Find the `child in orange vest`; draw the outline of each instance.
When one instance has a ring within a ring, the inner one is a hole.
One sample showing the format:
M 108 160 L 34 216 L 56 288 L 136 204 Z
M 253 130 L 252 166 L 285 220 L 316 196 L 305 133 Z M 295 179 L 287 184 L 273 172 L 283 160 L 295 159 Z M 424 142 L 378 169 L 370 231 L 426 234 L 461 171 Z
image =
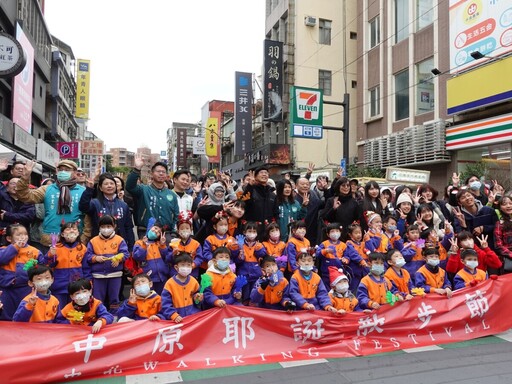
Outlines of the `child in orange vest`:
M 339 314 L 344 314 L 348 312 L 353 312 L 357 306 L 358 300 L 349 289 L 349 278 L 344 274 L 342 269 L 338 269 L 333 266 L 329 266 L 330 287 L 332 288 L 329 294 L 332 304 Z
M 28 285 L 32 288 L 32 292 L 23 299 L 13 317 L 13 321 L 22 322 L 41 322 L 54 323 L 58 312 L 59 303 L 57 298 L 51 294 L 50 287 L 53 282 L 53 274 L 51 270 L 48 266 L 36 264 L 28 269 L 27 273 L 29 278 Z
M 118 323 L 140 320 L 144 320 L 157 321 L 161 319 L 159 315 L 162 305 L 162 301 L 160 295 L 152 289 L 154 284 L 148 275 L 142 273 L 134 276 L 131 282 L 132 286 L 129 298 L 122 303 L 117 314 L 119 318 Z
M 277 265 L 281 272 L 285 272 L 287 265 L 287 257 L 285 253 L 286 245 L 280 238 L 280 229 L 278 223 L 272 222 L 266 226 L 265 232 L 263 236 L 262 244 L 265 248 L 267 254 L 273 257 L 276 261 Z
M 204 263 L 206 266 L 207 261 L 203 256 L 202 248 L 199 242 L 191 237 L 192 235 L 193 222 L 192 221 L 193 215 L 191 211 L 181 211 L 178 217 L 177 227 L 179 238 L 171 242 L 170 245 L 172 251 L 171 258 L 168 262 L 175 266 L 174 257 L 183 252 L 187 253 L 193 258 L 192 270 L 191 274 L 196 280 L 199 276 L 199 267 Z M 171 268 L 171 277 L 177 274 L 176 268 Z
M 405 259 L 400 251 L 395 249 L 390 249 L 386 255 L 386 260 L 389 266 L 384 275 L 387 279 L 388 278 L 397 289 L 400 294 L 407 300 L 412 299 L 411 291 L 413 288 L 413 284 L 409 272 L 404 268 L 403 268 L 406 263 Z
M 487 273 L 482 270 L 477 268 L 479 263 L 478 260 L 478 256 L 477 252 L 473 249 L 465 249 L 460 253 L 460 257 L 464 266 L 464 268 L 458 271 L 454 278 L 454 291 L 465 287 L 472 286 L 487 279 Z
M 292 273 L 299 268 L 297 260 L 297 255 L 301 253 L 307 252 L 310 246 L 309 239 L 305 238 L 306 232 L 306 225 L 304 221 L 300 220 L 291 223 L 291 235 L 289 240 L 286 246 L 286 252 L 288 259 L 288 272 Z
M 428 246 L 423 249 L 423 256 L 425 260 L 425 265 L 418 269 L 415 275 L 415 283 L 416 287 L 423 288 L 426 293 L 436 293 L 442 295 L 446 295 L 449 299 L 452 295 L 451 285 L 446 272 L 439 266 L 440 260 L 438 249 L 435 247 L 428 247 Z
M 387 294 L 389 290 L 395 296 L 397 300 L 403 300 L 397 289 L 392 284 L 388 278 L 384 277 L 385 263 L 385 256 L 381 253 L 374 252 L 369 254 L 370 269 L 370 273 L 361 280 L 357 292 L 357 297 L 361 309 L 366 310 L 379 309 L 384 304 L 388 303 Z

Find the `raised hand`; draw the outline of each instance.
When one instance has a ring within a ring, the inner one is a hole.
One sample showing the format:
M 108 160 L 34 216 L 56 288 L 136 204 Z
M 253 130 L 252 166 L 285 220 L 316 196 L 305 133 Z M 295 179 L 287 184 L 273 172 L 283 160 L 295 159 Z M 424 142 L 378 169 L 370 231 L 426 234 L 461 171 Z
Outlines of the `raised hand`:
M 21 177 L 25 180 L 28 181 L 30 181 L 30 176 L 33 170 L 33 169 L 37 163 L 35 161 L 29 160 L 26 163 Z
M 307 169 L 307 174 L 311 174 L 314 170 L 315 168 L 315 164 L 311 162 L 310 162 Z
M 307 206 L 309 203 L 309 199 L 310 195 L 309 192 L 305 192 L 304 194 L 301 194 L 303 200 L 302 204 L 303 206 Z
M 340 207 L 341 206 L 341 202 L 340 202 L 338 197 L 334 197 L 333 204 L 333 209 L 336 209 Z
M 28 302 L 33 306 L 35 306 L 37 302 L 38 298 L 36 289 L 37 288 L 33 287 L 31 293 L 30 298 L 29 296 Z
M 247 180 L 249 185 L 254 185 L 255 181 L 254 170 L 253 172 L 252 170 L 248 172 L 248 176 Z
M 488 247 L 488 243 L 487 238 L 488 240 L 488 235 L 483 235 L 482 233 L 481 237 L 477 237 L 478 242 L 479 241 L 481 249 L 482 248 L 486 248 Z
M 455 253 L 457 252 L 459 248 L 457 243 L 457 239 L 455 238 L 450 238 L 449 241 L 451 245 L 450 250 L 451 252 Z
M 4 158 L 0 159 L 0 171 L 3 171 L 7 169 L 8 167 L 8 163 L 9 163 L 8 159 Z
M 136 169 L 141 170 L 144 165 L 144 161 L 142 155 L 140 154 L 135 154 L 134 161 L 134 165 Z
M 395 210 L 399 213 L 401 219 L 405 220 L 407 217 L 407 215 L 400 209 Z
M 452 185 L 456 187 L 458 187 L 460 182 L 460 174 L 454 172 L 452 175 Z
M 136 304 L 137 300 L 137 296 L 134 289 L 130 289 L 130 295 L 128 301 L 131 304 Z

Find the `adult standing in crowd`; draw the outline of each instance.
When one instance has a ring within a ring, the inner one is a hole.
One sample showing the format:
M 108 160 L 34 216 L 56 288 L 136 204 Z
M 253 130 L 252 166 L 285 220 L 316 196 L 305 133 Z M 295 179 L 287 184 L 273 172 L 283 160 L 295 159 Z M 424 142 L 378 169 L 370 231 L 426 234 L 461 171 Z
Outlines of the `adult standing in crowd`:
M 173 179 L 173 191 L 177 194 L 179 210 L 180 212 L 187 211 L 193 211 L 193 200 L 192 196 L 186 193 L 190 186 L 191 175 L 189 170 L 185 169 L 181 169 L 174 172 Z
M 90 215 L 92 227 L 91 233 L 93 238 L 99 234 L 99 221 L 102 216 L 109 215 L 113 217 L 116 221 L 116 229 L 118 233 L 126 242 L 130 253 L 133 249 L 133 246 L 135 242 L 133 230 L 133 222 L 128 205 L 123 201 L 117 197 L 117 187 L 115 179 L 110 173 L 104 173 L 99 176 L 97 197 L 93 199 L 94 191 L 94 180 L 87 180 L 86 185 L 86 190 L 82 195 L 79 204 L 79 209 L 84 213 Z
M 354 198 L 352 192 L 351 183 L 347 177 L 340 177 L 336 182 L 334 188 L 334 196 L 326 200 L 325 208 L 320 211 L 319 215 L 320 219 L 332 223 L 339 223 L 342 227 L 344 238 L 346 238 L 348 227 L 355 221 L 359 220 L 360 214 L 360 206 Z
M 15 223 L 19 223 L 29 230 L 31 224 L 36 216 L 35 206 L 32 204 L 28 204 L 21 202 L 18 198 L 16 191 L 16 185 L 20 179 L 17 177 L 11 177 L 8 181 L 6 186 L 0 183 L 0 227 L 6 228 L 8 226 Z
M 84 215 L 78 208 L 78 204 L 85 187 L 77 184 L 75 174 L 77 167 L 76 163 L 70 160 L 61 160 L 57 165 L 57 179 L 56 183 L 48 185 L 44 185 L 36 189 L 29 189 L 30 177 L 33 169 L 36 164 L 34 161 L 27 161 L 24 168 L 23 174 L 16 186 L 16 191 L 18 198 L 21 202 L 31 204 L 44 203 L 45 215 L 43 222 L 43 232 L 41 236 L 41 244 L 45 247 L 49 247 L 52 243 L 51 235 L 60 232 L 62 222 L 78 222 L 80 231 L 82 231 Z
M 269 176 L 268 168 L 261 166 L 250 172 L 249 180 L 244 190 L 244 195 L 250 194 L 250 198 L 246 200 L 245 215 L 246 221 L 253 221 L 258 223 L 258 233 L 261 237 L 264 231 L 265 226 L 265 222 L 269 223 L 270 222 L 278 217 L 278 211 L 276 201 L 276 196 L 271 187 L 267 184 Z
M 289 235 L 289 224 L 294 221 L 302 220 L 306 217 L 308 201 L 306 200 L 301 204 L 297 201 L 295 199 L 293 195 L 293 189 L 290 180 L 285 179 L 278 182 L 276 188 L 277 201 L 279 213 L 278 219 L 278 223 L 280 230 L 280 240 L 287 242 Z
M 300 204 L 307 207 L 307 212 L 304 220 L 306 224 L 306 238 L 314 245 L 320 242 L 321 238 L 321 234 L 318 232 L 322 229 L 318 219 L 319 210 L 323 208 L 323 204 L 316 192 L 310 190 L 310 184 L 308 178 L 299 178 L 296 183 L 297 189 L 297 194 L 295 198 Z
M 176 225 L 179 213 L 178 199 L 176 193 L 167 187 L 166 181 L 168 170 L 167 164 L 160 162 L 156 162 L 151 168 L 151 184 L 147 185 L 143 184 L 138 185 L 137 181 L 140 177 L 141 170 L 144 165 L 144 161 L 141 155 L 137 154 L 135 157 L 135 166 L 129 174 L 126 183 L 126 189 L 137 201 L 136 223 L 139 222 L 138 233 L 139 239 L 142 239 L 146 233 L 149 219 L 151 217 L 155 218 L 163 227 L 170 242 L 169 230 L 174 232 Z

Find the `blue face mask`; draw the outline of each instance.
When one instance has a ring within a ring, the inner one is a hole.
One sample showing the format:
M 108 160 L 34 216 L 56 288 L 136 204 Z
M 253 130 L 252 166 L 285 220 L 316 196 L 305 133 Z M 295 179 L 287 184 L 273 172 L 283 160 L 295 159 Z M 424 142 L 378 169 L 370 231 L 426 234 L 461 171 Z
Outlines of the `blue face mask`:
M 223 260 L 218 260 L 217 263 L 217 268 L 222 271 L 226 270 L 229 266 L 229 261 Z
M 147 238 L 150 240 L 156 240 L 158 237 L 157 233 L 152 230 L 149 230 L 147 234 Z
M 392 225 L 388 226 L 389 233 L 390 232 L 395 232 L 393 231 L 397 230 L 397 226 L 395 225 Z
M 373 264 L 371 267 L 371 272 L 376 275 L 382 275 L 384 272 L 384 265 Z
M 70 180 L 72 176 L 72 172 L 68 171 L 58 171 L 57 173 L 57 177 L 58 181 L 66 181 Z

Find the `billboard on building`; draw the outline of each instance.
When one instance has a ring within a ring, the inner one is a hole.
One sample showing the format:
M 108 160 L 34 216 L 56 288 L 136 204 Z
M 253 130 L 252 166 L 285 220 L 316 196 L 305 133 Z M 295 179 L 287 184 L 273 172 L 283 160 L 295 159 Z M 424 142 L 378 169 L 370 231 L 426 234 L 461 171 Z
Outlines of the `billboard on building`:
M 283 117 L 282 115 L 283 111 L 282 96 L 283 98 L 283 79 L 282 75 L 283 63 L 283 43 L 278 41 L 268 40 L 264 40 L 264 62 L 263 107 L 263 119 L 266 121 L 281 122 Z
M 75 115 L 77 118 L 88 119 L 89 117 L 89 97 L 90 75 L 90 60 L 77 59 L 77 85 L 76 106 L 76 110 Z
M 102 156 L 104 153 L 104 143 L 103 141 L 91 140 L 86 140 L 81 142 L 81 154 L 84 155 L 93 155 Z
M 290 111 L 291 118 L 290 123 L 290 132 L 292 137 L 315 139 L 321 139 L 323 136 L 323 92 L 319 89 L 306 88 L 293 86 L 291 90 Z
M 450 0 L 449 14 L 450 18 L 450 70 L 454 73 L 478 64 L 480 60 L 476 60 L 471 56 L 472 52 L 478 51 L 483 55 L 490 57 L 500 56 L 512 51 L 512 8 L 509 1 L 494 1 L 474 0 L 468 1 Z
M 206 154 L 205 149 L 205 139 L 201 137 L 194 137 L 193 139 L 192 137 L 192 142 L 193 152 L 191 152 L 195 155 L 202 155 Z
M 206 142 L 205 147 L 205 151 L 207 156 L 212 157 L 217 157 L 219 154 L 219 142 L 220 130 L 219 117 L 215 116 L 210 116 L 207 120 L 205 135 Z
M 247 152 L 252 150 L 252 85 L 252 73 L 235 72 L 235 155 L 243 155 Z
M 177 153 L 176 162 L 177 167 L 182 167 L 182 168 L 186 167 L 187 155 L 187 132 L 186 128 L 177 128 L 176 133 L 177 137 L 176 148 Z
M 13 110 L 12 115 L 12 119 L 15 124 L 30 134 L 32 133 L 32 107 L 33 93 L 34 71 L 34 49 L 24 32 L 18 23 L 16 26 L 16 38 L 23 48 L 26 56 L 26 63 L 24 68 L 21 73 L 14 77 L 12 96 L 12 106 Z

